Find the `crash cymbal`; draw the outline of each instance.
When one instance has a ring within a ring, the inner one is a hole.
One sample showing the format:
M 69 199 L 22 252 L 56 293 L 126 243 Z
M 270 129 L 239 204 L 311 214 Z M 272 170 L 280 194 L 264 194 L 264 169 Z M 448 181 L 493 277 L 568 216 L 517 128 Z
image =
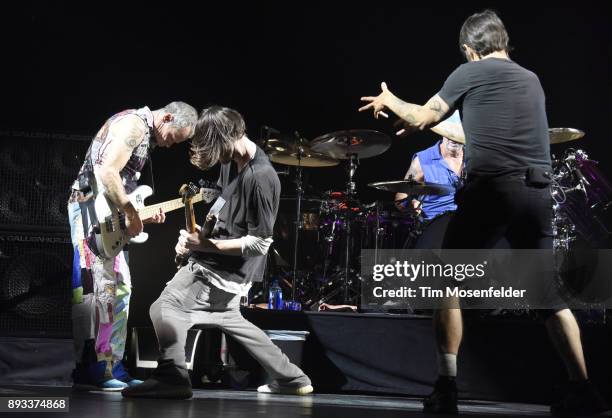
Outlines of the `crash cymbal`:
M 309 143 L 312 150 L 329 156 L 336 159 L 349 159 L 351 154 L 361 159 L 373 157 L 382 154 L 391 146 L 392 140 L 388 135 L 374 130 L 347 130 L 326 134 L 314 139 Z
M 404 193 L 410 195 L 445 195 L 453 193 L 455 190 L 452 186 L 434 183 L 420 182 L 412 180 L 400 180 L 398 181 L 390 181 L 370 183 L 368 186 L 381 190 L 399 193 Z
M 292 166 L 313 167 L 326 167 L 338 165 L 338 161 L 326 155 L 315 152 L 307 145 L 306 141 L 301 140 L 299 144 L 291 143 L 278 139 L 269 139 L 264 144 L 264 149 L 271 161 L 280 164 Z
M 582 138 L 586 134 L 582 131 L 577 129 L 571 128 L 551 128 L 548 130 L 550 138 L 550 144 L 556 144 L 563 143 L 575 140 Z

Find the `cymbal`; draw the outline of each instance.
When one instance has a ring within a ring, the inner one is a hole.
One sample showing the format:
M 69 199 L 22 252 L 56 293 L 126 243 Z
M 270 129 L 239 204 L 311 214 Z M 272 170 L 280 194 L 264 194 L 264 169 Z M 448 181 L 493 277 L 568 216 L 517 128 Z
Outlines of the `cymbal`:
M 303 196 L 301 200 L 302 202 L 319 204 L 325 201 L 325 200 L 317 196 L 307 195 L 308 196 Z M 297 196 L 281 196 L 280 199 L 282 201 L 293 201 L 297 200 Z
M 551 128 L 547 131 L 549 132 L 550 140 L 550 144 L 557 144 L 571 141 L 576 140 L 581 138 L 586 134 L 582 131 L 577 129 L 571 128 Z
M 361 159 L 373 157 L 382 154 L 391 146 L 392 140 L 388 135 L 374 130 L 364 130 L 349 130 L 334 132 L 320 136 L 311 141 L 310 145 L 313 151 L 324 154 L 336 159 L 349 159 L 351 154 Z
M 390 181 L 369 183 L 368 186 L 381 190 L 399 193 L 404 193 L 410 195 L 445 195 L 453 193 L 455 190 L 452 186 L 434 183 L 420 182 L 412 180 L 400 180 L 398 181 Z
M 313 167 L 326 167 L 338 165 L 338 161 L 326 155 L 315 152 L 311 149 L 305 141 L 301 140 L 299 145 L 283 141 L 279 139 L 269 139 L 264 144 L 264 149 L 271 161 L 280 164 L 292 166 Z

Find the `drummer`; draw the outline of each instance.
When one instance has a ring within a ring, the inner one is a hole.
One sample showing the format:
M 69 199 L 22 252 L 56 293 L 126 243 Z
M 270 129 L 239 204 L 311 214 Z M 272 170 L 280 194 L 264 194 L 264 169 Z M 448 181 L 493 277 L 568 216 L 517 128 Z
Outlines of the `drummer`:
M 444 136 L 432 146 L 416 153 L 404 178 L 421 182 L 435 183 L 452 186 L 455 190 L 460 186 L 463 166 L 463 144 Z M 395 206 L 402 211 L 414 210 L 427 221 L 435 218 L 440 215 L 450 211 L 455 211 L 457 207 L 454 200 L 455 193 L 443 195 L 428 195 L 410 198 L 406 193 L 395 193 Z M 449 123 L 462 124 L 459 115 L 457 111 L 446 121 Z

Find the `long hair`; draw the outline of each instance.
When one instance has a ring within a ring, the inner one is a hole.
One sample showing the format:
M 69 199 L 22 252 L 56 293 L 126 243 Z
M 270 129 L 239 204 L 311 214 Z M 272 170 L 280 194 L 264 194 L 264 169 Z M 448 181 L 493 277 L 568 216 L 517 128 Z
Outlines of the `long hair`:
M 191 163 L 200 169 L 205 170 L 214 166 L 218 162 L 223 159 L 230 159 L 233 148 L 233 143 L 244 136 L 246 129 L 244 120 L 240 113 L 232 109 L 219 106 L 211 106 L 202 111 L 196 124 L 195 133 L 191 142 Z
M 465 20 L 460 31 L 459 42 L 460 49 L 467 56 L 463 46 L 465 44 L 471 48 L 481 57 L 497 51 L 503 51 L 510 52 L 509 37 L 507 32 L 503 23 L 496 13 L 492 10 L 484 10 L 483 12 L 477 13 L 472 15 Z

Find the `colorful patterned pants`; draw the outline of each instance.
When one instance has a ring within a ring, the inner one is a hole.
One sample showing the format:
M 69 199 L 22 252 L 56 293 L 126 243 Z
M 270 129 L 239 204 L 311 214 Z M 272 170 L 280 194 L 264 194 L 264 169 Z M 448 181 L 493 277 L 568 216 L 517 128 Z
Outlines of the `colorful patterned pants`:
M 72 314 L 74 339 L 77 363 L 87 366 L 94 366 L 87 363 L 98 362 L 97 367 L 89 367 L 92 375 L 90 379 L 97 382 L 112 378 L 112 370 L 113 362 L 122 360 L 124 354 L 127 335 L 127 323 L 131 285 L 129 269 L 124 251 L 113 259 L 103 259 L 94 255 L 88 247 L 85 240 L 83 220 L 79 202 L 69 202 L 68 211 L 71 230 L 71 236 L 74 252 L 72 277 L 73 303 Z

